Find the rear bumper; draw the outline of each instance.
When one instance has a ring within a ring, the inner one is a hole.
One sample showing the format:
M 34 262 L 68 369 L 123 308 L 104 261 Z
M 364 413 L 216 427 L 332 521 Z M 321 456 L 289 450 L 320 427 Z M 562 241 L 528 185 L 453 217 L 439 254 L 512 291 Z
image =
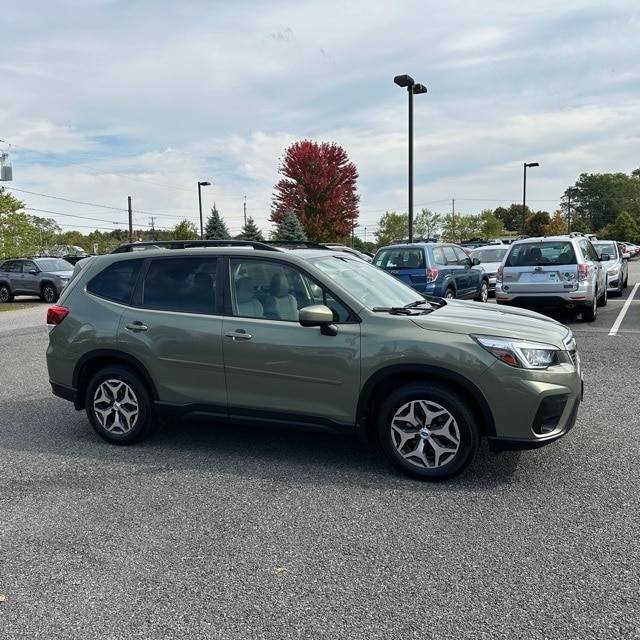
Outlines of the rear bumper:
M 510 295 L 506 295 L 502 292 L 496 291 L 496 304 L 511 305 L 530 309 L 553 308 L 563 308 L 590 307 L 592 304 L 592 299 L 570 299 L 562 296 L 548 295 L 520 295 L 516 294 Z
M 56 396 L 71 402 L 73 403 L 77 411 L 82 409 L 79 402 L 77 389 L 69 386 L 59 384 L 54 382 L 50 380 L 50 384 L 52 389 L 52 393 Z

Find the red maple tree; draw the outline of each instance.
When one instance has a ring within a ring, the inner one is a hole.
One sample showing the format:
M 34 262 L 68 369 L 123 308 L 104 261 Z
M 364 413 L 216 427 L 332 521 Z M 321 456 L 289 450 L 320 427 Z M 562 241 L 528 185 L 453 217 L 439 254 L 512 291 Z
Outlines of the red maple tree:
M 278 170 L 284 177 L 276 183 L 270 219 L 278 225 L 286 212 L 291 211 L 295 213 L 310 241 L 323 242 L 343 240 L 349 237 L 356 226 L 359 214 L 358 207 L 360 197 L 356 192 L 357 170 L 354 164 L 350 162 L 346 153 L 342 148 L 334 143 L 316 143 L 305 139 L 293 144 L 286 150 Z

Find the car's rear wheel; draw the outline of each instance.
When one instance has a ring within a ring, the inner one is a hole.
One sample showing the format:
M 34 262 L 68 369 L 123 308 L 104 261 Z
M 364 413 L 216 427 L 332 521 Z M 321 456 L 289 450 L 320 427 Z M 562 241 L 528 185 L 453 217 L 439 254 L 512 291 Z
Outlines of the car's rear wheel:
M 126 445 L 139 441 L 148 435 L 155 425 L 152 399 L 148 389 L 140 377 L 130 369 L 122 366 L 111 366 L 95 374 L 88 385 L 85 398 L 87 415 L 92 426 L 101 437 L 113 443 Z
M 445 297 L 447 299 L 451 299 L 455 298 L 455 294 L 454 290 L 450 287 L 446 289 L 444 298 Z
M 593 299 L 590 305 L 582 310 L 582 320 L 586 322 L 592 322 L 596 320 L 597 314 L 597 293 Z
M 389 395 L 380 408 L 377 419 L 378 438 L 383 451 L 391 463 L 408 475 L 424 480 L 438 481 L 450 479 L 462 472 L 473 460 L 479 446 L 479 431 L 473 413 L 465 399 L 447 386 L 436 383 L 412 383 L 400 387 Z
M 8 303 L 12 302 L 14 297 L 8 285 L 2 284 L 0 287 L 0 303 Z
M 478 301 L 486 303 L 488 301 L 489 293 L 489 288 L 487 280 L 483 280 L 478 294 L 474 299 Z
M 51 284 L 47 283 L 42 286 L 41 291 L 41 296 L 44 301 L 51 304 L 56 302 L 59 297 L 56 288 Z
M 598 299 L 597 305 L 602 307 L 606 306 L 608 301 L 608 291 L 606 286 L 605 285 L 603 292 L 603 293 Z

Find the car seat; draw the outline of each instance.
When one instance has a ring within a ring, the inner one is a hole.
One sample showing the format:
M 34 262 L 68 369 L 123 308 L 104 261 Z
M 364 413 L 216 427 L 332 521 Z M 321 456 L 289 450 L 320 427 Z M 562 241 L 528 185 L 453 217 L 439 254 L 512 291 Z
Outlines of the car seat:
M 285 274 L 274 274 L 271 279 L 269 295 L 266 300 L 264 305 L 266 317 L 285 320 L 298 320 L 298 305 L 295 297 L 289 293 L 289 285 Z
M 254 287 L 252 278 L 248 276 L 244 276 L 237 280 L 235 288 L 236 300 L 236 310 L 238 315 L 253 317 L 264 317 L 264 312 L 263 307 L 259 300 L 254 296 Z

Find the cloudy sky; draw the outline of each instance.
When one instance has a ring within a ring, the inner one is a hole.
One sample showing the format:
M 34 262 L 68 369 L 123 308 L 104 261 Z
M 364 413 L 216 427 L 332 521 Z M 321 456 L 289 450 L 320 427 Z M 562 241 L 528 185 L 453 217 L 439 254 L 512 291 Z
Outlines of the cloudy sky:
M 631 172 L 640 166 L 640 3 L 636 0 L 539 0 L 521 3 L 508 0 L 214 0 L 23 0 L 9 3 L 0 14 L 0 151 L 9 152 L 14 181 L 1 184 L 33 214 L 55 219 L 63 229 L 108 230 L 127 225 L 127 196 L 132 196 L 135 228 L 170 228 L 186 217 L 199 226 L 197 181 L 212 182 L 201 190 L 205 220 L 214 202 L 233 235 L 241 230 L 245 213 L 268 233 L 271 200 L 280 161 L 288 146 L 301 138 L 341 145 L 359 171 L 360 225 L 356 235 L 371 240 L 385 211 L 407 212 L 408 93 L 393 83 L 394 75 L 407 74 L 428 87 L 428 94 L 414 96 L 414 212 L 424 207 L 439 213 L 472 214 L 522 201 L 524 162 L 539 162 L 539 167 L 527 169 L 527 205 L 536 210 L 556 211 L 563 193 L 583 173 Z

